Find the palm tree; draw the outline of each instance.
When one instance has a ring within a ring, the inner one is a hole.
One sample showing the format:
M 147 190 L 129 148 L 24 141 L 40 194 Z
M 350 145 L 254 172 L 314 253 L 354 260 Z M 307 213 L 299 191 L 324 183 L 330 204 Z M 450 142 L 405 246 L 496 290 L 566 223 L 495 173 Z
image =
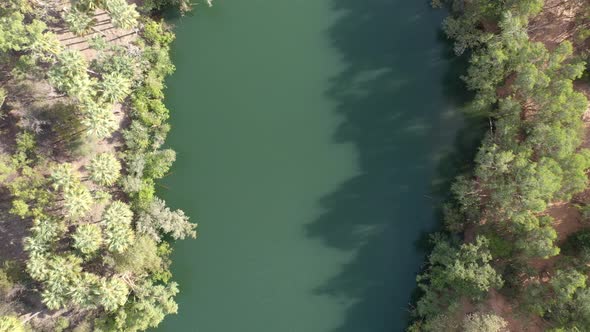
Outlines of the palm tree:
M 42 301 L 47 307 L 48 308 L 52 310 L 56 310 L 64 306 L 65 304 L 64 297 L 60 293 L 53 291 L 49 289 L 47 289 L 42 292 Z
M 106 108 L 97 106 L 95 107 L 87 108 L 84 117 L 81 122 L 86 128 L 87 133 L 99 139 L 103 139 L 111 135 L 117 128 L 117 124 L 116 120 L 112 111 Z
M 112 103 L 119 102 L 126 98 L 130 94 L 131 90 L 131 81 L 120 73 L 115 72 L 113 73 L 105 74 L 102 80 L 99 84 L 99 87 L 102 91 L 102 97 L 107 101 Z
M 95 224 L 85 224 L 79 226 L 76 230 L 72 237 L 74 241 L 74 247 L 82 253 L 86 255 L 90 255 L 97 251 L 100 247 L 102 243 L 102 234 L 101 230 L 99 226 Z
M 55 88 L 63 92 L 69 93 L 78 80 L 83 79 L 88 76 L 86 71 L 88 67 L 88 64 L 80 52 L 75 50 L 66 49 L 57 55 L 58 62 L 52 66 L 48 74 L 50 82 Z
M 53 167 L 51 171 L 50 178 L 53 183 L 52 185 L 55 190 L 62 190 L 66 191 L 79 182 L 77 175 L 74 171 L 70 163 L 63 163 L 57 165 Z
M 64 206 L 66 210 L 66 216 L 69 218 L 75 218 L 84 216 L 92 207 L 93 201 L 91 194 L 87 187 L 81 184 L 79 184 L 64 192 Z
M 64 19 L 68 26 L 71 31 L 78 36 L 83 35 L 87 32 L 91 30 L 91 27 L 96 21 L 93 16 L 84 11 L 81 11 L 75 8 L 69 11 L 64 15 Z
M 47 242 L 39 236 L 34 236 L 30 237 L 26 237 L 24 240 L 24 248 L 28 253 L 33 254 L 42 254 L 46 253 L 49 249 L 49 246 Z
M 90 102 L 96 93 L 96 79 L 92 78 L 85 74 L 84 75 L 80 75 L 71 80 L 67 91 L 68 95 L 75 98 L 82 103 L 86 103 Z
M 128 30 L 137 27 L 137 19 L 139 18 L 139 14 L 136 10 L 136 4 L 129 4 L 124 0 L 104 0 L 105 8 L 109 13 L 111 17 L 113 25 L 119 28 Z
M 125 251 L 133 242 L 135 238 L 135 234 L 129 225 L 121 224 L 115 224 L 105 229 L 105 241 L 107 245 L 109 251 L 121 253 Z
M 100 305 L 102 305 L 106 311 L 113 311 L 124 305 L 127 300 L 129 290 L 127 286 L 123 281 L 118 278 L 107 279 L 105 278 L 101 278 L 98 291 L 100 295 L 99 298 Z
M 48 260 L 46 255 L 38 253 L 29 252 L 29 258 L 26 264 L 27 271 L 32 278 L 36 280 L 44 280 L 48 273 Z
M 69 295 L 72 303 L 82 308 L 96 308 L 96 301 L 97 294 L 96 289 L 99 282 L 99 277 L 92 273 L 86 272 L 82 272 L 77 283 L 72 284 L 70 288 Z
M 87 168 L 90 172 L 90 179 L 95 182 L 101 185 L 108 186 L 113 185 L 120 175 L 121 165 L 118 159 L 111 153 L 103 153 L 94 157 L 90 162 Z
M 115 201 L 103 212 L 102 221 L 105 226 L 105 241 L 109 250 L 115 252 L 123 252 L 133 241 L 135 237 L 131 225 L 133 214 L 128 205 L 120 201 Z
M 112 226 L 116 224 L 121 224 L 130 225 L 133 217 L 133 213 L 130 208 L 128 204 L 120 201 L 113 201 L 103 214 L 102 219 L 107 227 Z
M 83 11 L 88 11 L 92 12 L 101 7 L 104 6 L 104 0 L 73 0 L 72 3 L 73 7 Z

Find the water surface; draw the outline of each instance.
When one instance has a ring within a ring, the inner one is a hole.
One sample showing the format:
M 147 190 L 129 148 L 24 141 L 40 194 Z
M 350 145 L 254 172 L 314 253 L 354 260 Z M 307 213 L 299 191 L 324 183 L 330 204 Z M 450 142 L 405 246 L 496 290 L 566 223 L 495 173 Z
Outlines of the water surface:
M 238 332 L 380 332 L 402 331 L 406 324 L 407 310 L 415 283 L 415 275 L 425 259 L 417 244 L 424 234 L 435 227 L 437 197 L 432 188 L 442 180 L 441 163 L 453 147 L 461 122 L 448 81 L 454 74 L 447 45 L 441 40 L 439 28 L 444 13 L 432 10 L 425 0 L 217 0 L 213 8 L 198 7 L 194 15 L 172 20 L 176 27 L 177 39 L 173 48 L 173 60 L 178 70 L 168 82 L 167 104 L 172 111 L 172 132 L 168 142 L 179 153 L 173 174 L 166 178 L 164 196 L 171 206 L 184 209 L 199 225 L 200 237 L 195 241 L 182 241 L 175 245 L 173 272 L 181 287 L 179 315 L 167 318 L 159 331 Z

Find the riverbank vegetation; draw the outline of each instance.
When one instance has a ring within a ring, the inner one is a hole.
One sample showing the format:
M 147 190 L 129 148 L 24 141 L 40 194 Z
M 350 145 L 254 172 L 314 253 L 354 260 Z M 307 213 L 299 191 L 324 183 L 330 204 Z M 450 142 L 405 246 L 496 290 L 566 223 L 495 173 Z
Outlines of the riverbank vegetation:
M 190 2 L 182 0 L 154 0 L 128 2 L 124 0 L 4 0 L 0 5 L 0 331 L 138 331 L 157 326 L 167 314 L 177 313 L 177 306 L 173 298 L 178 292 L 178 285 L 171 280 L 170 266 L 171 241 L 196 236 L 195 226 L 182 211 L 170 209 L 162 199 L 156 197 L 156 182 L 167 174 L 175 158 L 175 151 L 162 147 L 170 127 L 167 123 L 169 112 L 163 102 L 164 78 L 175 70 L 168 53 L 174 35 L 162 20 L 153 17 L 159 11 L 176 5 L 182 12 L 190 9 Z
M 588 174 L 590 167 L 590 136 L 588 117 L 589 78 L 587 71 L 590 3 L 583 1 L 526 0 L 496 1 L 477 0 L 472 1 L 452 0 L 434 4 L 449 6 L 451 13 L 444 23 L 444 31 L 454 42 L 456 54 L 469 58 L 469 68 L 463 78 L 467 88 L 476 94 L 467 111 L 489 118 L 489 129 L 476 156 L 472 172 L 458 177 L 452 187 L 453 198 L 444 208 L 446 233 L 433 236 L 434 247 L 424 271 L 417 278 L 422 293 L 413 310 L 415 320 L 409 331 L 590 331 L 589 235 L 590 228 Z

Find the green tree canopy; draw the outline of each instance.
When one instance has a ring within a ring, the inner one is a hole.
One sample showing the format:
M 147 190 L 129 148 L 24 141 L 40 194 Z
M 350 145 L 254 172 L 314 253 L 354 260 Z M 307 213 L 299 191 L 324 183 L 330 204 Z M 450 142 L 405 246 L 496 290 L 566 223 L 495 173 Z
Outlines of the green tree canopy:
M 0 319 L 0 332 L 24 332 L 26 331 L 24 326 L 22 322 L 18 317 L 14 316 L 1 316 Z
M 466 316 L 463 321 L 463 332 L 508 332 L 507 326 L 508 326 L 507 322 L 503 318 L 493 314 L 477 313 L 473 313 Z
M 182 210 L 171 211 L 166 205 L 165 201 L 158 198 L 155 198 L 146 210 L 141 212 L 137 221 L 137 231 L 148 235 L 158 242 L 161 242 L 161 233 L 169 234 L 175 239 L 183 239 L 187 237 L 196 237 L 196 230 L 197 225 L 189 222 L 189 219 Z
M 121 165 L 119 161 L 114 154 L 110 153 L 102 153 L 95 156 L 90 162 L 88 166 L 88 170 L 90 171 L 90 179 L 95 182 L 102 185 L 106 186 L 110 186 L 114 184 L 119 177 L 121 169 Z
M 65 215 L 69 218 L 77 218 L 85 216 L 86 213 L 89 212 L 93 204 L 93 200 L 90 192 L 87 187 L 82 184 L 77 184 L 77 185 L 68 190 L 64 192 L 64 202 L 63 204 L 66 212 Z
M 131 225 L 133 214 L 129 206 L 121 201 L 114 201 L 105 211 L 102 217 L 102 221 L 105 226 L 105 241 L 109 250 L 115 252 L 123 252 L 134 240 L 134 233 L 131 227 Z
M 83 254 L 88 255 L 95 253 L 100 247 L 102 243 L 102 232 L 99 226 L 95 224 L 85 224 L 77 227 L 76 231 L 72 236 L 74 242 L 73 246 Z

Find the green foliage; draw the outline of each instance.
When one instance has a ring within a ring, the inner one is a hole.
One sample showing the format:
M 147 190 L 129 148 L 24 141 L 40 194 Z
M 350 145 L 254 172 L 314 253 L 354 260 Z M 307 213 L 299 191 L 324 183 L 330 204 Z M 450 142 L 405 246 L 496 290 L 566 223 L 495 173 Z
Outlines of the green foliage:
M 572 269 L 566 270 L 558 270 L 546 287 L 539 284 L 534 284 L 528 287 L 527 294 L 530 302 L 535 303 L 530 309 L 537 310 L 538 315 L 544 315 L 556 324 L 556 327 L 560 328 L 583 331 L 590 323 L 590 289 L 587 288 L 587 276 L 579 271 Z
M 129 273 L 139 276 L 145 276 L 149 274 L 162 272 L 165 267 L 163 259 L 159 256 L 157 243 L 154 240 L 147 236 L 143 235 L 138 237 L 123 253 L 113 253 L 113 259 L 114 267 L 117 272 L 122 274 Z
M 16 149 L 10 159 L 0 155 L 0 181 L 9 191 L 13 213 L 25 218 L 23 225 L 31 224 L 30 233 L 22 242 L 26 255 L 27 286 L 33 284 L 47 310 L 63 310 L 64 317 L 80 312 L 91 320 L 98 316 L 98 326 L 86 326 L 87 330 L 99 330 L 108 325 L 108 331 L 135 331 L 157 326 L 164 316 L 178 310 L 173 298 L 178 291 L 174 283 L 168 284 L 171 275 L 168 269 L 170 246 L 162 238 L 165 234 L 175 239 L 196 236 L 195 227 L 182 211 L 171 211 L 164 202 L 155 198 L 155 181 L 168 173 L 175 156 L 173 150 L 160 149 L 170 128 L 166 122 L 170 114 L 163 102 L 164 78 L 175 69 L 168 54 L 174 36 L 163 23 L 144 18 L 141 25 L 137 24 L 138 16 L 134 5 L 124 0 L 73 0 L 63 18 L 70 31 L 81 36 L 93 30 L 95 10 L 106 10 L 117 27 L 135 30 L 140 38 L 127 46 L 114 46 L 98 35 L 92 38 L 91 47 L 98 52 L 96 58 L 89 64 L 81 52 L 61 46 L 52 33 L 65 23 L 46 13 L 53 3 L 7 0 L 0 3 L 0 60 L 7 78 L 48 82 L 54 90 L 43 102 L 43 120 L 47 121 L 49 130 L 35 134 L 23 131 L 16 136 Z M 127 149 L 118 153 L 126 169 L 113 153 L 98 154 L 85 166 L 92 183 L 80 178 L 78 170 L 80 151 L 89 151 L 84 157 L 96 154 L 96 146 L 118 129 L 120 124 L 113 104 L 125 102 L 132 124 L 124 134 Z M 47 318 L 48 328 L 56 331 L 85 328 L 77 320 Z M 15 282 L 22 282 L 25 277 L 13 278 L 0 268 L 0 293 L 10 292 Z M 142 216 L 142 232 L 137 229 L 133 215 Z M 7 94 L 2 89 L 0 99 L 1 106 Z M 73 162 L 53 163 L 48 160 Z M 121 172 L 126 176 L 119 183 Z M 64 101 L 55 103 L 54 98 Z
M 173 7 L 178 8 L 183 14 L 192 10 L 193 1 L 187 0 L 147 0 L 143 2 L 142 10 L 147 12 L 152 11 L 161 11 L 166 8 Z
M 521 248 L 525 254 L 531 257 L 538 257 L 547 258 L 558 255 L 560 253 L 560 249 L 554 244 L 558 237 L 557 233 L 553 227 L 548 225 L 535 228 L 528 232 L 522 234 L 517 242 L 517 247 Z
M 16 150 L 12 158 L 13 164 L 17 165 L 17 167 L 21 167 L 32 163 L 35 156 L 35 152 L 36 144 L 35 139 L 32 133 L 28 132 L 19 132 L 16 137 Z
M 1 316 L 0 319 L 0 332 L 24 332 L 26 331 L 24 326 L 22 322 L 18 317 L 14 316 Z
M 25 218 L 29 215 L 30 211 L 29 205 L 25 202 L 22 200 L 18 199 L 14 199 L 12 202 L 12 207 L 9 211 L 10 213 L 20 217 L 21 218 Z
M 61 51 L 57 56 L 57 63 L 49 70 L 48 74 L 49 82 L 57 89 L 64 92 L 82 102 L 88 102 L 93 97 L 95 89 L 94 86 L 96 82 L 88 76 L 87 70 L 88 64 L 80 52 L 75 50 L 68 50 Z
M 20 175 L 8 183 L 7 186 L 13 198 L 13 201 L 20 201 L 16 207 L 15 212 L 22 213 L 20 217 L 33 217 L 37 218 L 45 216 L 44 210 L 51 206 L 54 201 L 54 195 L 47 190 L 48 180 L 37 170 L 27 166 L 20 168 Z M 28 211 L 25 212 L 25 207 L 23 203 L 29 206 Z
M 64 201 L 63 205 L 65 209 L 65 216 L 72 219 L 79 218 L 85 216 L 89 212 L 92 207 L 93 203 L 93 199 L 91 194 L 87 187 L 81 184 L 77 184 L 77 185 L 68 190 L 63 193 Z
M 123 29 L 134 29 L 137 25 L 137 19 L 139 18 L 139 14 L 136 10 L 136 4 L 130 4 L 124 0 L 73 0 L 73 11 L 90 16 L 96 9 L 103 9 L 108 12 L 112 20 L 114 26 Z
M 99 296 L 100 300 L 100 304 L 105 310 L 110 311 L 114 311 L 125 304 L 129 290 L 126 284 L 122 280 L 115 278 L 108 279 L 104 278 L 101 278 L 98 289 Z
M 175 239 L 184 239 L 187 237 L 196 237 L 196 233 L 195 228 L 198 226 L 189 222 L 189 219 L 182 210 L 171 211 L 163 200 L 155 198 L 151 203 L 147 209 L 141 212 L 137 221 L 137 231 L 147 235 L 154 239 L 156 242 L 161 242 L 161 233 L 168 234 Z
M 159 179 L 165 176 L 169 170 L 176 158 L 176 152 L 170 149 L 161 150 L 151 153 L 147 156 L 146 161 L 144 172 L 144 176 L 154 179 Z
M 113 111 L 106 106 L 93 103 L 89 103 L 84 111 L 84 116 L 81 122 L 86 128 L 87 134 L 98 139 L 104 139 L 110 136 L 118 127 Z
M 5 180 L 10 176 L 16 172 L 16 170 L 13 166 L 13 164 L 8 158 L 3 155 L 0 155 L 0 183 L 4 183 Z
M 513 253 L 514 249 L 514 244 L 510 241 L 501 237 L 500 235 L 494 232 L 486 232 L 485 235 L 489 242 L 488 245 L 490 252 L 493 258 L 494 257 L 501 259 L 509 258 Z
M 38 254 L 43 255 L 50 251 L 64 233 L 66 229 L 64 224 L 61 220 L 53 218 L 45 218 L 41 219 L 35 219 L 33 222 L 33 226 L 31 229 L 31 236 L 24 239 L 24 246 L 27 251 L 32 254 Z
M 101 45 L 107 42 L 96 37 L 95 44 L 98 44 L 101 49 L 96 58 L 91 64 L 91 69 L 102 74 L 104 80 L 104 76 L 110 75 L 121 76 L 121 79 L 128 80 L 132 80 L 139 79 L 138 75 L 142 64 L 139 55 L 135 54 L 131 49 L 118 46 Z M 123 82 L 123 84 L 129 84 L 129 82 Z
M 83 254 L 88 255 L 95 253 L 100 247 L 102 243 L 102 232 L 99 226 L 95 224 L 86 224 L 78 226 L 76 230 L 72 237 L 74 241 L 74 245 L 73 246 Z
M 90 31 L 93 24 L 95 24 L 96 19 L 95 21 L 94 17 L 85 12 L 80 11 L 74 8 L 75 9 L 71 10 L 64 15 L 64 19 L 67 24 L 69 28 L 74 34 L 79 35 L 83 35 Z
M 507 329 L 508 323 L 501 317 L 491 314 L 474 313 L 466 316 L 463 321 L 463 332 L 504 332 L 508 331 Z
M 79 183 L 79 179 L 78 176 L 73 169 L 72 165 L 68 163 L 62 163 L 56 165 L 52 167 L 50 177 L 52 181 L 52 187 L 57 190 L 69 191 Z
M 58 317 L 56 320 L 54 325 L 53 328 L 55 331 L 56 332 L 61 332 L 66 331 L 67 328 L 70 327 L 70 323 L 68 319 L 64 317 Z
M 417 304 L 417 313 L 421 316 L 427 316 L 434 315 L 441 310 L 443 306 L 448 306 L 450 301 L 461 296 L 467 296 L 473 299 L 481 298 L 490 288 L 500 288 L 503 282 L 500 276 L 490 264 L 492 257 L 488 248 L 488 239 L 479 236 L 474 244 L 464 244 L 457 248 L 446 240 L 439 237 L 434 237 L 434 248 L 429 258 L 429 265 L 425 272 L 417 277 L 418 284 L 424 294 Z M 441 297 L 441 293 L 446 294 Z
M 102 153 L 94 157 L 90 162 L 88 166 L 88 170 L 90 171 L 90 179 L 95 182 L 101 185 L 108 186 L 113 185 L 120 175 L 121 165 L 119 161 L 113 154 L 109 153 Z
M 137 25 L 137 20 L 139 17 L 135 4 L 130 4 L 124 0 L 104 0 L 105 8 L 109 13 L 112 19 L 113 25 L 116 27 L 124 29 L 134 29 Z
M 117 311 L 114 315 L 97 321 L 96 332 L 117 331 L 124 331 L 129 332 L 144 331 L 151 327 L 157 327 L 166 315 L 176 313 L 178 308 L 177 304 L 174 302 L 173 298 L 178 292 L 177 284 L 173 283 L 166 286 L 154 284 L 146 280 L 134 290 L 134 297 L 129 300 L 122 310 Z
M 20 0 L 7 0 L 0 3 L 0 53 L 17 52 L 30 52 L 35 54 L 35 57 L 39 57 L 41 53 L 49 51 L 55 51 L 57 42 L 52 34 L 47 32 L 47 27 L 45 23 L 37 19 L 29 20 L 25 19 L 26 15 L 29 15 L 32 9 L 30 4 Z
M 446 313 L 442 313 L 435 316 L 428 320 L 424 321 L 417 321 L 408 328 L 406 332 L 437 332 L 442 331 L 455 332 L 459 331 L 460 327 L 460 323 L 453 317 Z
M 116 73 L 109 73 L 104 75 L 102 81 L 100 81 L 98 87 L 102 92 L 102 98 L 109 102 L 113 103 L 122 101 L 130 94 L 131 82 L 128 78 L 119 73 L 115 72 Z
M 123 136 L 128 149 L 133 150 L 140 151 L 147 150 L 151 143 L 149 129 L 143 125 L 138 121 L 133 121 L 129 127 L 129 128 L 123 131 Z M 144 172 L 142 168 L 141 173 Z
M 120 201 L 115 201 L 103 212 L 102 221 L 105 227 L 105 242 L 109 251 L 122 253 L 134 240 L 134 233 L 131 227 L 131 225 L 133 214 L 128 205 Z
M 171 43 L 174 39 L 174 34 L 169 31 L 165 26 L 163 21 L 158 22 L 151 20 L 146 22 L 143 30 L 142 35 L 147 42 L 151 44 L 160 45 L 167 45 Z

